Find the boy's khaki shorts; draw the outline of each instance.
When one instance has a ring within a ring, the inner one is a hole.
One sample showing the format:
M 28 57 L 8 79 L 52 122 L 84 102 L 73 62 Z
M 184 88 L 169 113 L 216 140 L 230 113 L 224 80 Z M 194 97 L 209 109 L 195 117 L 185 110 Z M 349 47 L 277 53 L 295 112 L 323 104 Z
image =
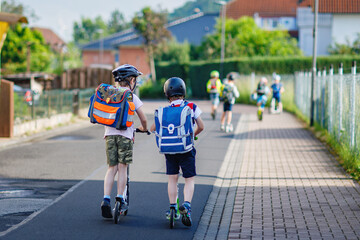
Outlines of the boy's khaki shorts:
M 110 136 L 106 136 L 105 141 L 106 139 L 106 146 L 107 164 L 110 166 L 114 166 L 120 163 L 124 164 L 128 164 L 132 163 L 133 147 L 133 142 L 132 140 L 120 135 L 112 135 Z

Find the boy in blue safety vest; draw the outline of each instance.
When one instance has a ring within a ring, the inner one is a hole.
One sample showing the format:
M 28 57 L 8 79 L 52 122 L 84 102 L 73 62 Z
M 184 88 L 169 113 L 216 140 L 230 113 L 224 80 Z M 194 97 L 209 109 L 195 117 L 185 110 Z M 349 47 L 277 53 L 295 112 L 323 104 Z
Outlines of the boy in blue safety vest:
M 117 186 L 117 198 L 120 199 L 120 207 L 121 211 L 126 211 L 128 207 L 127 203 L 125 202 L 123 194 L 125 190 L 127 181 L 127 165 L 132 163 L 134 127 L 133 125 L 125 130 L 117 130 L 116 128 L 105 126 L 105 130 L 106 150 L 108 169 L 105 176 L 104 183 L 104 197 L 101 206 L 102 216 L 105 218 L 112 218 L 112 214 L 110 200 L 110 195 L 116 173 L 118 173 Z M 133 92 L 136 86 L 136 79 L 141 73 L 132 65 L 125 64 L 125 65 L 120 66 L 112 71 L 115 81 L 119 84 L 121 88 L 129 89 Z M 144 113 L 141 108 L 143 104 L 139 98 L 133 93 L 133 102 L 135 106 L 135 110 L 140 120 L 141 124 L 139 128 L 142 131 L 147 131 L 147 121 Z
M 191 150 L 185 153 L 171 154 L 165 154 L 166 162 L 166 173 L 168 176 L 168 195 L 170 204 L 170 208 L 177 210 L 177 186 L 179 174 L 180 168 L 185 179 L 184 194 L 184 203 L 179 208 L 180 213 L 182 216 L 182 223 L 186 226 L 192 226 L 191 211 L 191 202 L 193 197 L 196 173 L 195 160 L 196 151 L 193 146 Z M 193 103 L 188 102 L 184 100 L 186 93 L 186 88 L 185 83 L 181 78 L 173 77 L 167 80 L 164 85 L 164 92 L 170 103 L 170 107 L 177 107 L 185 105 L 190 107 L 192 109 L 191 114 L 193 126 L 196 122 L 197 127 L 194 132 L 194 138 L 205 128 L 203 122 L 200 116 L 202 110 Z M 151 126 L 150 131 L 156 131 L 155 123 Z M 167 211 L 168 216 L 171 211 Z M 178 219 L 178 216 L 174 217 Z

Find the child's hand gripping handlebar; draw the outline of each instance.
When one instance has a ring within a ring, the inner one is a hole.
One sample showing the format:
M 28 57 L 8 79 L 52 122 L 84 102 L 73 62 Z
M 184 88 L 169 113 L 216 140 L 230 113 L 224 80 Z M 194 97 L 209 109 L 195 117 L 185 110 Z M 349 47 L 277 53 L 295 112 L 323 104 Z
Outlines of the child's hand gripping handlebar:
M 151 133 L 149 130 L 145 131 L 143 131 L 138 128 L 137 129 L 136 127 L 135 132 L 146 133 L 148 134 L 146 135 L 150 135 Z

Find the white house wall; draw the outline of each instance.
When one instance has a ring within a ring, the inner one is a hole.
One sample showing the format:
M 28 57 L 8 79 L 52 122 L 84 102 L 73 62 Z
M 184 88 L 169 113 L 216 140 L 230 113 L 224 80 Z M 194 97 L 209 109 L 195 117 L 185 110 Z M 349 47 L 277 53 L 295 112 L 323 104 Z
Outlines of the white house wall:
M 352 44 L 355 39 L 356 39 L 357 35 L 357 33 L 360 33 L 360 14 L 334 14 L 333 16 L 332 33 L 332 37 L 333 43 L 337 42 L 338 43 L 347 44 L 346 40 L 348 39 Z
M 311 8 L 297 8 L 297 21 L 299 32 L 299 47 L 304 53 L 304 55 L 308 56 L 312 55 L 313 41 L 313 27 L 314 15 L 311 10 Z M 328 55 L 328 48 L 332 42 L 332 14 L 318 14 L 318 26 L 317 51 L 317 55 Z

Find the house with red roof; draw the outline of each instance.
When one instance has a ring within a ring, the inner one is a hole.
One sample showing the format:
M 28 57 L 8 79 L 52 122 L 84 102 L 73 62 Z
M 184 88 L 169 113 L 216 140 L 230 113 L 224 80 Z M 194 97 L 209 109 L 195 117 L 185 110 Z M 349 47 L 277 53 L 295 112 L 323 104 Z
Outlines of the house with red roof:
M 296 9 L 297 9 L 299 0 L 234 0 L 227 3 L 226 8 L 226 17 L 229 18 L 236 19 L 240 18 L 244 16 L 248 16 L 253 17 L 258 26 L 264 29 L 270 30 L 279 29 L 284 29 L 288 31 L 290 35 L 296 38 L 298 37 L 298 29 L 296 23 Z
M 318 35 L 317 54 L 322 55 L 328 55 L 328 48 L 336 43 L 346 44 L 351 43 L 356 39 L 358 34 L 360 34 L 360 0 L 319 0 L 318 13 Z M 302 0 L 297 9 L 297 22 L 299 34 L 299 46 L 303 51 L 305 55 L 312 55 L 313 36 L 314 0 Z
M 259 27 L 270 30 L 277 29 L 284 29 L 288 31 L 290 35 L 297 38 L 299 42 L 299 46 L 303 51 L 305 55 L 312 55 L 314 10 L 314 0 L 232 0 L 226 4 L 226 17 L 229 18 L 237 19 L 243 16 L 252 16 Z M 317 53 L 320 55 L 327 55 L 329 46 L 333 45 L 335 42 L 340 43 L 352 43 L 360 32 L 360 0 L 319 0 L 318 35 L 318 40 Z
M 57 52 L 61 52 L 66 45 L 66 43 L 54 32 L 50 29 L 48 28 L 34 27 L 31 29 L 41 32 L 43 36 L 45 41 L 51 48 L 52 49 Z
M 136 66 L 143 74 L 150 74 L 150 67 L 148 61 L 148 57 L 143 46 L 143 38 L 132 28 L 131 28 L 83 45 L 81 47 L 84 66 L 90 67 L 97 66 L 106 67 L 111 69 L 114 65 L 131 64 Z M 216 20 L 220 14 L 216 13 L 206 13 L 200 12 L 195 14 L 169 22 L 166 26 L 174 38 L 180 43 L 187 42 L 195 46 L 200 44 L 204 36 L 213 32 L 215 28 Z

